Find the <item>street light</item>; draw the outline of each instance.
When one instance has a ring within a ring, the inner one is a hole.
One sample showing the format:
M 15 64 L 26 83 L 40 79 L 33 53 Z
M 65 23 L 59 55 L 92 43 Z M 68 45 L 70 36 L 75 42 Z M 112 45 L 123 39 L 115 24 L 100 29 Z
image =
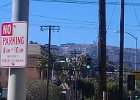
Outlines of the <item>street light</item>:
M 135 39 L 136 42 L 135 43 L 136 48 L 135 49 L 135 71 L 137 71 L 137 37 L 136 37 L 128 32 L 123 32 L 131 36 Z M 113 31 L 116 33 L 120 33 L 120 31 Z M 136 88 L 136 79 L 135 81 L 135 90 Z
M 135 71 L 137 71 L 137 37 L 136 37 L 133 35 L 127 32 L 124 32 L 131 36 L 135 39 L 135 47 L 136 45 L 135 50 Z
M 54 75 L 53 77 L 54 71 L 55 64 L 61 62 L 59 63 L 67 62 L 65 61 L 61 60 L 63 61 L 56 61 L 53 63 L 52 74 L 52 81 L 53 83 Z
M 53 63 L 52 74 L 51 76 L 52 80 L 51 81 L 53 85 L 54 75 L 54 68 L 56 63 L 61 62 L 59 63 L 67 62 L 65 61 L 56 61 Z M 51 88 L 52 92 L 53 90 L 52 86 L 53 87 L 51 84 Z M 51 95 L 53 96 L 53 91 Z
M 52 84 L 53 82 L 54 76 L 54 72 L 55 64 L 61 62 L 59 63 L 67 62 L 65 61 L 56 61 L 53 63 L 52 74 Z
M 135 40 L 136 41 L 135 44 L 136 48 L 135 46 L 135 71 L 137 71 L 137 37 L 136 37 L 128 32 L 124 32 L 127 34 L 133 37 Z M 120 31 L 113 31 L 116 33 L 120 33 Z

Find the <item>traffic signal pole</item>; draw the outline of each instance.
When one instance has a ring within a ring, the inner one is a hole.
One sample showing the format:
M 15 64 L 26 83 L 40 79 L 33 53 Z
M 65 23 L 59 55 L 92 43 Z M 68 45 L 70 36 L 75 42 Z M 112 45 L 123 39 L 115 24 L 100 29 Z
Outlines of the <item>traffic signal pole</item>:
M 8 100 L 26 100 L 25 89 L 25 81 L 26 83 L 25 76 L 25 68 L 10 68 L 9 71 L 8 89 Z M 28 23 L 29 7 L 29 0 L 12 0 L 12 20 L 13 22 L 18 21 L 26 21 Z
M 99 62 L 98 60 L 99 72 L 99 87 L 98 100 L 106 100 L 107 85 L 106 78 L 106 0 L 99 0 L 99 7 L 98 12 L 99 22 L 99 26 L 98 33 L 99 31 L 98 36 L 98 58 Z

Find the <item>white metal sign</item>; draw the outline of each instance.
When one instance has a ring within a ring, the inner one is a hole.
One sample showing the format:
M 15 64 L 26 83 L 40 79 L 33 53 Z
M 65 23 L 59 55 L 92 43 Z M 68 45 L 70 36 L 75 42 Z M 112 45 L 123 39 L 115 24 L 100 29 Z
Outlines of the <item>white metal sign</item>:
M 0 60 L 0 64 L 1 68 L 21 68 L 26 66 L 27 50 L 27 23 L 23 21 L 19 22 L 7 22 L 2 24 L 1 29 L 0 46 L 0 53 L 1 51 L 0 58 L 1 56 Z

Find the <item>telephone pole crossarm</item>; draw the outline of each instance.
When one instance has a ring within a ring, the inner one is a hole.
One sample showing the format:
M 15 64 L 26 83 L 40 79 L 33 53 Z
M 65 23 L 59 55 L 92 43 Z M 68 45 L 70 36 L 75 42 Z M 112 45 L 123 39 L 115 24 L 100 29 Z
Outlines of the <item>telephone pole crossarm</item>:
M 41 27 L 40 25 L 40 30 L 42 31 L 51 29 L 49 30 L 58 30 L 56 31 L 60 30 L 60 26 L 53 26 L 49 25 L 49 26 L 42 25 Z

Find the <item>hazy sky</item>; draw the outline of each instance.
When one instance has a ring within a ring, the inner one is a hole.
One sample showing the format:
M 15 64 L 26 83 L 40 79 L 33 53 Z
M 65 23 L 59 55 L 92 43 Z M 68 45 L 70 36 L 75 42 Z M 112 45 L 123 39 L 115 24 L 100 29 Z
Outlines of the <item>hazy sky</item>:
M 60 31 L 58 32 L 53 32 L 52 30 L 52 39 L 51 43 L 54 44 L 58 44 L 56 45 L 67 43 L 83 43 L 87 44 L 97 43 L 98 29 L 98 0 L 30 0 L 29 27 L 29 35 L 28 39 L 42 44 L 48 43 L 48 32 L 47 30 L 43 31 L 40 31 L 40 26 L 43 25 L 55 25 L 60 26 Z M 120 17 L 120 4 L 119 6 L 120 0 L 106 0 L 107 3 L 106 8 L 106 12 L 107 34 L 107 45 L 118 46 L 119 46 L 119 33 L 114 33 L 114 31 L 118 31 L 119 29 Z M 125 31 L 128 32 L 138 38 L 138 48 L 140 48 L 140 12 L 139 14 L 140 8 L 140 1 L 138 0 L 125 0 L 126 5 L 125 6 Z M 0 23 L 7 22 L 11 21 L 11 12 L 12 0 L 0 0 Z M 135 48 L 135 39 L 131 36 L 127 34 L 125 34 L 125 47 L 130 48 Z M 69 1 L 74 1 L 74 3 L 66 3 Z M 80 1 L 84 3 L 85 4 L 80 4 Z M 60 1 L 58 2 L 53 2 L 55 1 Z M 49 2 L 46 1 L 51 1 Z

